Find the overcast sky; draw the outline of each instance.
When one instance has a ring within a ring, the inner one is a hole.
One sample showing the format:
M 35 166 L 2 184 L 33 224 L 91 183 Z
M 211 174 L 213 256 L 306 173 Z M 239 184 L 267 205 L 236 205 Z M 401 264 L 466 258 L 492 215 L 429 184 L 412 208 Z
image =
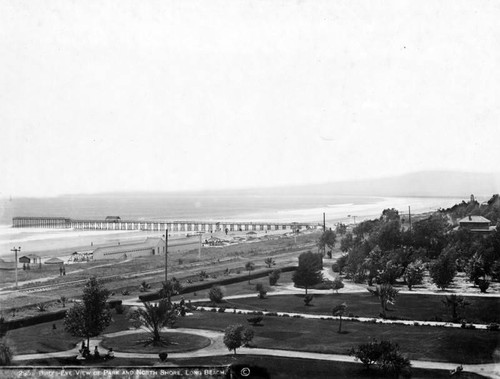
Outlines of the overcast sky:
M 0 196 L 50 195 L 121 190 L 173 190 L 231 188 L 313 183 L 385 176 L 423 170 L 498 171 L 500 156 L 500 1 L 372 1 L 322 1 L 314 0 L 292 1 L 186 1 L 38 1 L 2 0 L 0 4 Z

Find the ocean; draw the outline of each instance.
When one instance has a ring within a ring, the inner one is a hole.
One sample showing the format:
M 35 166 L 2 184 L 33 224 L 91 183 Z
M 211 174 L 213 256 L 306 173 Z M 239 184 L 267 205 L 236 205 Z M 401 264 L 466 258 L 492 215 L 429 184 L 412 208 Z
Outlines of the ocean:
M 143 220 L 250 221 L 305 222 L 323 223 L 323 211 L 326 215 L 326 222 L 330 227 L 339 222 L 348 224 L 378 217 L 385 208 L 394 208 L 406 214 L 410 205 L 412 213 L 422 213 L 450 207 L 464 199 L 445 197 L 395 197 L 296 195 L 230 194 L 149 194 L 145 195 L 125 194 L 64 196 L 49 198 L 16 198 L 0 200 L 0 257 L 10 257 L 13 246 L 22 246 L 23 255 L 43 251 L 65 247 L 83 248 L 92 244 L 121 242 L 145 237 L 147 232 L 107 231 L 84 231 L 22 228 L 11 228 L 13 216 L 40 216 L 65 217 L 83 219 L 102 219 L 108 216 L 119 216 L 123 219 Z

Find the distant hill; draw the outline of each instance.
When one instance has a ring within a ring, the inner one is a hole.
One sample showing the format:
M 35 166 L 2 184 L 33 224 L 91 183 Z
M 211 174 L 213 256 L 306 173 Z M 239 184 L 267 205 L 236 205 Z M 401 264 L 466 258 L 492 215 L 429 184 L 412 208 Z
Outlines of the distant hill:
M 286 186 L 262 188 L 234 189 L 195 191 L 184 191 L 180 192 L 174 191 L 164 192 L 160 191 L 140 192 L 113 192 L 94 194 L 70 195 L 74 197 L 94 197 L 119 195 L 132 197 L 179 196 L 207 195 L 220 196 L 228 195 L 232 196 L 241 195 L 253 196 L 266 195 L 344 195 L 367 196 L 450 197 L 469 198 L 470 195 L 490 197 L 494 194 L 500 193 L 500 172 L 494 173 L 479 173 L 444 171 L 424 171 L 390 177 L 345 181 L 297 186 Z
M 500 193 L 500 173 L 476 173 L 445 171 L 425 171 L 390 177 L 349 181 L 344 181 L 314 185 L 310 185 L 283 189 L 286 193 L 301 194 L 299 193 L 320 195 L 325 194 L 377 196 L 396 196 L 463 197 L 467 198 L 472 194 L 479 196 L 490 196 L 496 193 Z M 259 192 L 273 192 L 277 189 L 269 189 L 267 190 L 259 190 Z
M 326 186 L 329 191 L 342 192 L 347 192 L 351 194 L 362 195 L 399 196 L 453 196 L 466 197 L 471 194 L 491 196 L 492 194 L 500 192 L 500 173 L 491 174 L 442 171 L 427 171 L 386 178 L 348 182 L 333 183 Z

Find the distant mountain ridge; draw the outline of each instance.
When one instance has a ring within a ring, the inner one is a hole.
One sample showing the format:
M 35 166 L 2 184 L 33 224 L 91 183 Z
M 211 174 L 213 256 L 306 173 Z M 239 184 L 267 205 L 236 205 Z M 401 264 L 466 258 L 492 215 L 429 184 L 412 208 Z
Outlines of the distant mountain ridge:
M 390 177 L 349 181 L 344 181 L 313 186 L 304 186 L 304 190 L 309 187 L 311 191 L 317 194 L 323 193 L 336 194 L 340 195 L 344 194 L 370 196 L 399 196 L 420 197 L 424 196 L 435 197 L 467 197 L 471 194 L 478 196 L 489 196 L 500 192 L 500 172 L 496 173 L 476 173 L 445 171 L 425 171 Z
M 202 191 L 180 191 L 163 192 L 159 191 L 145 192 L 120 192 L 119 195 L 142 196 L 171 195 L 175 196 L 194 195 L 216 196 L 220 195 L 245 196 L 286 195 L 298 196 L 303 195 L 333 195 L 414 197 L 452 197 L 469 198 L 470 194 L 489 197 L 494 194 L 500 193 L 500 172 L 494 173 L 479 173 L 448 171 L 423 171 L 389 177 L 343 181 L 318 184 L 311 184 L 300 186 L 280 186 L 264 188 L 231 189 L 217 190 L 213 189 Z M 112 195 L 115 193 L 102 193 L 94 195 Z M 93 195 L 75 195 L 79 196 L 95 196 Z

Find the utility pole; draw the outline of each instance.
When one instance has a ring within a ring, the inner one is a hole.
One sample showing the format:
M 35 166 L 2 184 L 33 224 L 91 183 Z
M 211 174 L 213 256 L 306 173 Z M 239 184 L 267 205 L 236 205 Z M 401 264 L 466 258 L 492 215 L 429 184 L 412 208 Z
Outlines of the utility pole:
M 411 219 L 411 213 L 410 206 L 408 206 L 409 220 L 409 227 L 410 233 L 412 228 Z
M 201 255 L 202 241 L 202 233 L 200 233 L 199 236 L 199 250 L 198 259 L 201 259 Z
M 165 282 L 166 284 L 168 279 L 167 276 L 168 258 L 168 229 L 166 229 L 165 236 Z
M 327 231 L 326 230 L 325 214 L 323 211 L 323 232 Z
M 17 253 L 21 251 L 21 247 L 15 248 L 14 246 L 14 248 L 10 250 L 13 251 L 15 254 L 15 285 L 16 291 L 18 288 L 18 255 Z

